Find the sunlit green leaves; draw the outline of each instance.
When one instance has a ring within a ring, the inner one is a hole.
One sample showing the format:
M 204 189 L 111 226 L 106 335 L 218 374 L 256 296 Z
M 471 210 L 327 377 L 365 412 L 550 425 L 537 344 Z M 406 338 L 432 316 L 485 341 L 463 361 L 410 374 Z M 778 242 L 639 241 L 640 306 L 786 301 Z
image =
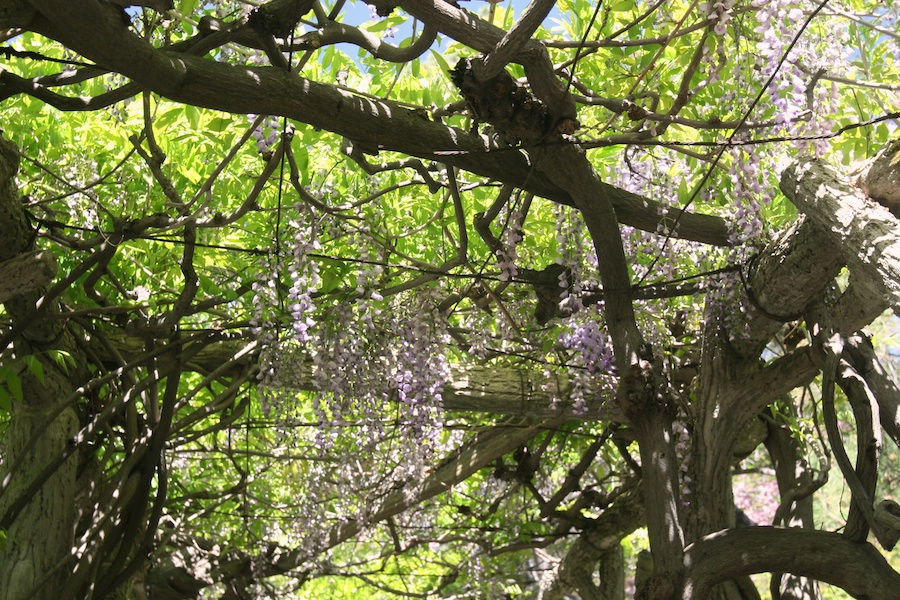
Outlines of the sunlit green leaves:
M 22 377 L 26 372 L 37 381 L 39 385 L 44 385 L 45 381 L 44 366 L 36 355 L 25 355 L 4 365 L 0 365 L 0 411 L 11 412 L 13 401 L 21 403 L 25 400 Z M 50 354 L 55 358 L 60 355 L 57 353 Z
M 198 4 L 198 0 L 179 0 L 178 8 L 179 12 L 183 15 L 188 15 L 192 14 Z
M 41 245 L 57 252 L 63 272 L 70 272 L 104 243 L 114 243 L 116 255 L 78 278 L 60 298 L 90 349 L 90 367 L 102 377 L 132 360 L 133 356 L 101 356 L 108 331 L 136 331 L 133 353 L 165 347 L 169 339 L 151 327 L 167 317 L 182 297 L 186 276 L 196 277 L 199 287 L 177 324 L 181 332 L 258 336 L 262 347 L 291 336 L 291 273 L 298 223 L 314 225 L 320 281 L 310 292 L 316 302 L 312 317 L 326 332 L 340 333 L 340 303 L 360 300 L 360 274 L 376 262 L 379 270 L 366 285 L 389 291 L 432 275 L 421 287 L 440 291 L 453 337 L 446 351 L 455 363 L 508 364 L 562 378 L 575 372 L 561 343 L 562 319 L 535 325 L 533 287 L 519 280 L 500 286 L 496 256 L 471 228 L 473 216 L 488 209 L 500 194 L 500 184 L 457 169 L 462 215 L 449 189 L 446 164 L 423 160 L 421 168 L 395 166 L 412 158 L 380 148 L 372 130 L 359 131 L 365 153 L 350 157 L 341 149 L 357 143 L 306 125 L 278 120 L 276 136 L 294 126 L 290 160 L 263 179 L 266 161 L 252 140 L 238 146 L 254 119 L 171 102 L 151 94 L 147 123 L 141 96 L 98 112 L 62 113 L 21 95 L 4 100 L 5 132 L 24 152 L 20 184 Z M 751 157 L 763 160 L 762 175 L 749 174 L 746 181 L 768 191 L 777 190 L 778 169 L 797 152 L 810 150 L 794 138 L 824 134 L 810 112 L 782 125 L 783 101 L 809 82 L 818 65 L 810 64 L 766 91 L 764 71 L 775 59 L 760 60 L 757 2 L 713 37 L 694 2 L 664 2 L 639 22 L 648 3 L 561 0 L 547 25 L 533 36 L 546 43 L 560 81 L 578 100 L 578 138 L 603 181 L 660 202 L 660 232 L 622 231 L 634 281 L 681 281 L 725 261 L 725 254 L 665 239 L 668 213 L 690 204 L 692 210 L 732 217 L 748 194 L 735 167 Z M 244 380 L 212 376 L 232 358 L 225 356 L 181 380 L 172 439 L 167 440 L 171 490 L 165 509 L 186 537 L 215 539 L 223 548 L 254 554 L 265 540 L 291 548 L 305 532 L 297 524 L 309 508 L 326 516 L 312 530 L 319 534 L 372 506 L 369 495 L 388 494 L 398 457 L 397 404 L 392 396 L 365 417 L 347 419 L 326 456 L 315 443 L 326 432 L 314 403 L 328 401 L 305 389 L 293 392 L 278 422 L 260 406 L 252 357 L 242 364 Z M 523 587 L 502 578 L 504 569 L 521 572 L 526 553 L 505 550 L 520 544 L 549 542 L 557 532 L 515 479 L 517 464 L 507 455 L 399 523 L 400 533 L 373 525 L 354 545 L 331 551 L 331 564 L 378 564 L 369 579 L 324 577 L 302 591 L 310 597 L 363 596 L 378 586 L 431 594 L 451 574 L 460 578 L 441 591 L 485 598 L 521 594 Z M 467 130 L 474 126 L 447 74 L 458 59 L 478 52 L 446 37 L 429 52 L 403 65 L 373 59 L 368 52 L 344 45 L 286 53 L 300 77 L 349 90 L 374 103 L 384 96 L 418 111 L 422 118 Z M 852 128 L 892 107 L 898 71 L 889 47 L 864 19 L 847 26 L 849 61 L 828 67 L 804 107 L 848 130 L 830 144 L 830 157 L 849 165 L 872 155 L 894 132 L 889 124 Z M 527 213 L 517 251 L 519 268 L 539 269 L 562 260 L 572 239 L 581 244 L 586 286 L 600 290 L 589 236 L 560 239 L 556 222 L 574 222 L 575 210 L 536 198 Z M 698 297 L 636 303 L 639 324 L 657 347 L 683 360 L 703 323 Z M 73 355 L 55 351 L 22 358 L 0 368 L 0 411 L 26 399 L 28 383 L 77 374 Z M 603 428 L 573 420 L 554 431 L 535 481 L 549 497 Z M 201 14 L 237 15 L 242 6 L 179 0 L 177 17 L 146 33 L 154 44 L 187 40 Z M 612 495 L 628 473 L 615 446 L 603 447 L 580 484 Z M 314 484 L 338 478 L 338 457 L 359 462 L 359 472 L 383 478 L 370 488 L 314 496 Z M 149 410 L 170 362 L 161 358 L 128 374 L 143 387 L 127 397 L 138 412 Z M 390 16 L 361 26 L 393 45 L 408 46 L 413 21 L 398 9 Z M 98 434 L 97 449 L 111 473 L 126 452 L 126 428 L 116 420 Z M 100 385 L 78 408 L 91 417 L 124 394 L 129 380 L 123 378 Z M 125 83 L 106 73 L 64 89 L 73 96 L 102 94 Z M 493 426 L 495 416 L 457 414 L 440 438 Z M 61 48 L 26 32 L 9 43 L 55 58 L 72 56 Z M 26 77 L 51 74 L 57 66 L 12 57 L 3 68 Z M 760 210 L 771 228 L 792 220 L 794 207 L 778 197 Z M 215 56 L 235 65 L 265 62 L 256 49 L 229 45 Z M 397 295 L 365 305 L 383 311 L 416 311 L 415 296 Z M 817 21 L 804 40 L 820 51 L 836 45 L 830 29 Z M 460 252 L 459 218 L 468 229 L 467 260 L 442 274 L 437 270 Z M 493 24 L 508 28 L 523 6 L 507 3 L 496 7 Z M 377 423 L 387 434 L 375 449 L 353 432 Z M 559 503 L 581 520 L 602 514 L 598 506 L 578 507 L 573 496 Z M 733 130 L 760 90 L 763 100 L 749 115 L 753 129 Z M 299 343 L 274 346 L 281 355 L 304 356 L 311 348 Z M 508 207 L 490 226 L 497 237 L 511 226 Z M 625 541 L 629 561 L 647 541 L 636 537 Z M 476 333 L 490 341 L 490 352 L 471 352 Z M 523 65 L 509 64 L 506 71 L 526 84 Z M 368 352 L 376 342 L 361 336 L 354 348 Z M 149 218 L 158 224 L 141 232 L 128 228 Z M 185 242 L 185 227 L 196 228 L 196 245 Z M 783 14 L 777 32 L 797 30 Z M 681 325 L 671 353 L 670 323 Z M 487 17 L 490 8 L 484 4 L 465 8 Z M 164 183 L 178 192 L 176 201 L 162 193 Z M 134 151 L 134 143 L 148 156 L 160 148 L 149 163 Z M 514 193 L 509 205 L 522 206 L 524 194 Z M 704 195 L 693 194 L 708 172 Z M 392 358 L 365 354 L 370 363 Z M 698 60 L 704 67 L 684 75 Z M 374 328 L 391 329 L 384 318 Z

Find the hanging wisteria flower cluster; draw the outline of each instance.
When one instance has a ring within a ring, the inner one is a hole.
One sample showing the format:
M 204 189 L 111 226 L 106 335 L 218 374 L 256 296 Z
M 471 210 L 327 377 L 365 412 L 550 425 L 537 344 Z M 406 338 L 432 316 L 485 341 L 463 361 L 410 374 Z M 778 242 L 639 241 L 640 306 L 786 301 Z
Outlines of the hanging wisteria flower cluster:
M 311 338 L 310 330 L 315 324 L 313 313 L 315 309 L 311 294 L 320 284 L 318 261 L 309 255 L 321 250 L 315 226 L 310 217 L 309 224 L 298 219 L 291 221 L 290 225 L 294 230 L 292 254 L 293 259 L 288 268 L 291 284 L 288 295 L 289 307 L 295 339 L 302 344 L 309 342 Z M 296 210 L 298 215 L 303 215 L 308 210 L 305 206 L 298 204 Z
M 716 21 L 713 30 L 716 35 L 723 36 L 727 31 L 727 25 L 732 17 L 732 10 L 734 6 L 734 0 L 718 0 L 714 2 L 704 2 L 699 5 L 699 9 L 706 12 L 711 20 Z
M 808 31 L 797 40 L 798 32 L 808 16 L 797 2 L 782 0 L 767 3 L 757 0 L 753 4 L 758 7 L 756 17 L 759 24 L 754 30 L 760 37 L 757 47 L 759 59 L 758 66 L 763 77 L 772 79 L 766 91 L 775 111 L 775 119 L 785 133 L 791 133 L 798 138 L 795 143 L 800 151 L 807 151 L 810 145 L 815 153 L 820 155 L 828 149 L 827 140 L 814 138 L 830 131 L 834 125 L 836 88 L 823 85 L 819 82 L 819 76 L 825 72 L 825 67 L 846 62 L 846 32 L 833 22 L 819 26 L 825 28 L 824 39 L 816 43 L 812 42 L 813 34 Z M 790 52 L 782 65 L 781 59 L 793 41 L 799 41 Z M 793 132 L 788 127 L 799 121 L 804 123 Z
M 761 38 L 756 47 L 760 60 L 760 74 L 767 79 L 781 66 L 778 76 L 773 79 L 767 91 L 776 109 L 776 121 L 787 126 L 796 120 L 804 110 L 806 86 L 802 78 L 794 70 L 779 64 L 785 50 L 796 32 L 796 25 L 803 21 L 803 10 L 784 0 L 779 0 L 772 2 L 756 2 L 758 8 L 756 15 L 759 25 L 754 29 Z
M 598 321 L 598 316 L 590 313 L 594 311 L 585 310 L 571 318 L 567 324 L 568 331 L 560 335 L 560 344 L 571 352 L 569 361 L 571 389 L 570 398 L 573 405 L 573 412 L 577 415 L 587 414 L 589 406 L 598 407 L 604 397 L 609 397 L 615 386 L 615 370 L 612 346 Z
M 327 540 L 320 535 L 350 517 L 363 528 L 384 490 L 401 490 L 412 497 L 428 473 L 425 463 L 435 453 L 442 453 L 461 443 L 461 435 L 443 430 L 442 392 L 450 370 L 445 352 L 449 344 L 446 316 L 439 308 L 438 290 L 420 288 L 384 299 L 379 293 L 383 256 L 367 228 L 340 229 L 346 223 L 316 220 L 312 213 L 300 206 L 289 224 L 292 246 L 283 270 L 267 263 L 263 270 L 273 275 L 256 284 L 260 307 L 272 307 L 285 302 L 291 319 L 281 327 L 268 323 L 274 311 L 258 307 L 254 320 L 263 352 L 259 387 L 267 409 L 281 424 L 282 438 L 294 444 L 306 440 L 319 450 L 324 463 L 312 462 L 302 477 L 309 482 L 295 501 L 302 509 L 303 525 L 289 534 L 313 555 Z M 333 234 L 350 240 L 358 255 L 351 262 L 360 268 L 346 279 L 346 293 L 339 298 L 321 296 L 322 272 L 319 267 L 322 240 Z M 286 298 L 279 298 L 276 278 L 285 271 L 290 284 Z M 319 427 L 297 427 L 314 420 Z M 368 492 L 347 494 L 348 489 Z
M 499 280 L 504 281 L 509 281 L 515 278 L 518 274 L 516 263 L 519 257 L 516 249 L 518 244 L 522 239 L 522 231 L 524 216 L 521 210 L 521 205 L 510 211 L 500 238 L 502 246 L 497 252 L 497 257 L 500 270 Z
M 317 445 L 322 450 L 330 449 L 336 435 L 355 416 L 365 421 L 369 437 L 378 435 L 379 418 L 376 412 L 380 400 L 377 396 L 385 376 L 383 360 L 377 355 L 380 341 L 370 325 L 365 308 L 355 303 L 342 302 L 330 308 L 311 342 L 307 347 L 313 362 L 313 386 L 317 391 L 313 401 L 313 410 L 319 425 Z
M 729 242 L 738 249 L 752 250 L 752 242 L 759 240 L 763 233 L 763 223 L 761 211 L 762 204 L 768 204 L 771 198 L 771 191 L 764 188 L 761 178 L 759 154 L 752 152 L 747 152 L 741 147 L 731 148 L 732 163 L 729 170 L 733 191 L 734 217 L 730 224 Z
M 711 308 L 710 313 L 721 319 L 731 341 L 748 335 L 749 320 L 746 313 L 754 309 L 746 295 L 740 275 L 735 272 L 727 272 L 710 276 L 707 288 L 707 300 Z
M 582 308 L 582 296 L 584 284 L 584 272 L 586 267 L 592 273 L 597 273 L 596 255 L 592 248 L 585 248 L 584 232 L 586 228 L 581 217 L 580 213 L 562 205 L 556 205 L 556 242 L 561 256 L 556 261 L 567 269 L 560 274 L 559 286 L 563 289 L 560 294 L 561 307 L 564 312 L 570 314 L 577 312 Z
M 427 290 L 420 292 L 415 305 L 417 310 L 412 310 L 398 320 L 396 326 L 399 336 L 391 382 L 401 406 L 402 424 L 412 432 L 414 438 L 433 443 L 440 431 L 442 414 L 442 390 L 449 374 L 449 365 L 445 352 L 449 339 L 446 318 L 438 308 L 438 299 Z
M 286 328 L 290 337 L 280 339 L 276 328 L 268 323 L 262 307 L 254 318 L 264 356 L 259 382 L 270 409 L 286 388 L 315 390 L 311 408 L 320 426 L 316 443 L 322 451 L 331 447 L 337 435 L 351 424 L 356 435 L 370 443 L 384 436 L 383 422 L 399 409 L 401 430 L 425 452 L 432 447 L 440 434 L 442 422 L 442 390 L 450 369 L 444 353 L 449 341 L 446 317 L 438 307 L 440 301 L 434 290 L 418 289 L 385 300 L 378 290 L 383 270 L 380 253 L 367 228 L 357 228 L 351 235 L 358 254 L 354 292 L 340 300 L 317 306 L 313 299 L 322 283 L 320 271 L 322 226 L 305 206 L 296 206 L 296 217 L 288 223 L 293 241 L 286 268 L 290 284 L 285 301 L 290 318 Z M 257 284 L 260 307 L 278 305 L 277 283 L 270 278 Z M 290 414 L 290 407 L 283 407 L 282 414 Z
M 269 414 L 274 406 L 278 404 L 278 377 L 281 371 L 276 365 L 278 359 L 280 342 L 278 335 L 277 324 L 274 319 L 274 310 L 278 305 L 277 282 L 275 276 L 279 269 L 279 258 L 272 252 L 264 257 L 263 265 L 252 285 L 254 296 L 254 311 L 250 321 L 251 331 L 261 349 L 260 368 L 257 378 L 259 382 L 259 389 L 262 409 L 265 414 Z
M 278 118 L 274 116 L 267 116 L 260 125 L 255 128 L 251 134 L 256 143 L 259 154 L 264 155 L 271 152 L 279 136 L 280 129 Z M 250 114 L 248 117 L 251 121 L 256 121 L 257 115 Z

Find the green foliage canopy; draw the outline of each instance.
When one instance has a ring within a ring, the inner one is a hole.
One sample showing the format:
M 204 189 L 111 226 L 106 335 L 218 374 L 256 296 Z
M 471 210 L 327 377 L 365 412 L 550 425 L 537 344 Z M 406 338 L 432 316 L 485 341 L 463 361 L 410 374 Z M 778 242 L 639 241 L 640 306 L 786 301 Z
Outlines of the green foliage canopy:
M 732 342 L 748 370 L 800 361 L 814 340 L 812 322 L 779 306 L 765 306 L 750 279 L 797 220 L 796 207 L 777 191 L 781 172 L 798 153 L 820 156 L 847 170 L 883 148 L 896 125 L 898 81 L 896 7 L 864 2 L 545 2 L 474 5 L 416 0 L 362 4 L 276 0 L 258 6 L 242 2 L 115 3 L 16 1 L 0 11 L 5 57 L 0 79 L 4 136 L 20 150 L 19 206 L 31 238 L 15 238 L 6 260 L 37 248 L 53 254 L 59 281 L 16 290 L 1 323 L 0 412 L 11 452 L 1 472 L 19 472 L 15 421 L 26 407 L 59 415 L 71 409 L 75 424 L 48 461 L 78 461 L 65 492 L 76 509 L 67 597 L 141 584 L 156 597 L 189 597 L 204 588 L 285 597 L 531 597 L 539 587 L 555 598 L 596 585 L 565 575 L 578 552 L 610 572 L 630 570 L 649 542 L 660 581 L 676 573 L 688 544 L 734 523 L 730 487 L 732 439 L 717 447 L 702 429 L 710 384 L 694 377 L 701 360 Z M 792 429 L 800 462 L 824 455 L 815 411 L 799 392 L 820 367 L 805 365 L 801 376 L 782 375 L 737 423 Z M 13 549 L 26 538 L 27 490 L 47 484 L 50 471 L 38 469 L 1 485 L 0 544 Z M 52 403 L 32 400 L 51 369 L 71 385 Z M 37 319 L 65 327 L 48 342 L 30 330 Z M 691 497 L 709 485 L 713 518 Z M 840 266 L 824 260 L 824 279 L 833 282 Z M 865 324 L 885 307 L 873 301 Z

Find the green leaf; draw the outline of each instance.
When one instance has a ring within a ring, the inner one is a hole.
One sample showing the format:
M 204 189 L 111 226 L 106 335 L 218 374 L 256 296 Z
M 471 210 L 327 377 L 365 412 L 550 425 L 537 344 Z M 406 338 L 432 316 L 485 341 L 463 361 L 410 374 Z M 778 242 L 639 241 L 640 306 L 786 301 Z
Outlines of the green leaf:
M 209 277 L 205 275 L 199 275 L 199 282 L 200 288 L 205 292 L 210 295 L 222 295 L 222 289 L 218 286 L 214 280 Z
M 69 368 L 75 366 L 75 361 L 71 354 L 65 351 L 59 350 L 48 350 L 48 355 L 65 374 L 69 374 Z
M 634 0 L 624 0 L 611 6 L 609 10 L 618 12 L 631 10 L 634 8 L 635 4 Z
M 449 73 L 451 70 L 451 68 L 445 59 L 443 54 L 439 53 L 432 49 L 430 50 L 431 54 L 435 61 L 439 66 L 441 70 L 445 73 Z
M 180 14 L 186 16 L 191 14 L 195 9 L 197 5 L 197 0 L 181 0 L 179 4 L 179 10 Z
M 185 106 L 184 109 L 184 113 L 192 129 L 196 130 L 199 129 L 200 115 L 200 110 L 193 106 Z
M 43 385 L 45 382 L 44 372 L 42 363 L 34 355 L 31 355 L 23 357 L 23 361 L 31 374 Z
M 404 19 L 401 17 L 387 17 L 365 27 L 370 32 L 379 32 L 384 31 L 390 27 L 393 27 L 402 24 Z
M 12 404 L 11 399 L 4 386 L 0 386 L 0 412 L 10 413 L 12 409 Z
M 229 118 L 223 117 L 216 117 L 211 119 L 207 125 L 205 129 L 217 132 L 223 132 L 229 129 L 233 124 L 233 120 Z
M 176 122 L 183 113 L 183 108 L 176 106 L 158 115 L 154 120 L 154 129 L 163 128 Z
M 187 168 L 183 174 L 190 182 L 194 184 L 198 184 L 204 177 L 193 168 Z
M 6 374 L 6 386 L 13 398 L 20 402 L 23 401 L 24 397 L 21 379 L 19 377 L 11 368 Z

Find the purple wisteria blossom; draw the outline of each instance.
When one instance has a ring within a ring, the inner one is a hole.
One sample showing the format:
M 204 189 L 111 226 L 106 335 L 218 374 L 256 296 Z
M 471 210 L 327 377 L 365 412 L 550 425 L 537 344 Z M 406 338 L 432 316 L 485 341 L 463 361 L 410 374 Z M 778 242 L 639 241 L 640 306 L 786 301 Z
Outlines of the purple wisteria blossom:
M 583 311 L 569 320 L 568 331 L 560 335 L 560 343 L 571 352 L 570 365 L 575 368 L 569 369 L 572 388 L 571 397 L 574 414 L 587 414 L 589 404 L 595 404 L 598 397 L 613 390 L 615 369 L 611 344 L 595 317 L 587 311 Z
M 587 230 L 579 213 L 561 205 L 556 208 L 556 240 L 560 255 L 556 262 L 567 268 L 559 276 L 561 307 L 564 312 L 570 314 L 577 312 L 582 308 L 583 277 L 584 269 L 583 262 L 588 262 L 588 269 L 592 272 L 597 272 L 596 254 L 592 248 L 585 248 L 584 232 Z
M 391 382 L 401 406 L 405 426 L 411 430 L 413 437 L 425 443 L 422 450 L 429 451 L 428 447 L 435 439 L 441 428 L 442 402 L 443 387 L 449 374 L 449 364 L 443 351 L 449 340 L 445 316 L 439 310 L 435 302 L 426 297 L 420 298 L 421 306 L 430 308 L 414 312 L 397 324 L 399 333 Z
M 515 278 L 518 274 L 516 263 L 519 257 L 516 249 L 518 244 L 522 239 L 522 231 L 524 216 L 519 208 L 515 208 L 509 215 L 506 226 L 504 228 L 500 239 L 502 246 L 497 252 L 497 257 L 500 270 L 499 280 L 504 281 L 508 281 Z
M 732 200 L 734 207 L 733 219 L 730 224 L 731 228 L 729 240 L 735 247 L 748 248 L 763 235 L 763 223 L 761 211 L 762 204 L 767 204 L 771 199 L 771 190 L 765 189 L 761 183 L 762 175 L 760 167 L 760 158 L 757 153 L 747 152 L 741 147 L 731 148 L 732 162 L 729 174 L 732 185 Z
M 727 32 L 727 25 L 732 17 L 732 10 L 735 4 L 734 0 L 718 0 L 714 2 L 703 2 L 699 4 L 699 9 L 706 12 L 710 19 L 714 20 L 716 23 L 713 28 L 715 34 L 721 36 Z
M 321 246 L 316 236 L 316 230 L 314 226 L 296 220 L 289 223 L 295 230 L 292 254 L 293 259 L 288 268 L 291 281 L 288 297 L 289 309 L 296 340 L 302 344 L 311 341 L 311 334 L 310 329 L 316 324 L 313 315 L 315 308 L 312 298 L 312 293 L 320 284 L 318 263 L 309 254 L 321 251 Z M 297 204 L 296 209 L 299 214 L 303 214 L 307 207 Z
M 280 129 L 278 118 L 273 116 L 269 116 L 264 119 L 262 123 L 254 129 L 251 135 L 256 142 L 258 152 L 263 155 L 271 152 L 279 136 Z M 256 121 L 257 115 L 251 114 L 247 117 L 252 121 Z
M 711 306 L 711 313 L 718 313 L 731 340 L 746 336 L 749 321 L 745 314 L 754 309 L 748 299 L 739 274 L 734 272 L 715 274 L 709 278 L 707 289 L 707 301 Z

